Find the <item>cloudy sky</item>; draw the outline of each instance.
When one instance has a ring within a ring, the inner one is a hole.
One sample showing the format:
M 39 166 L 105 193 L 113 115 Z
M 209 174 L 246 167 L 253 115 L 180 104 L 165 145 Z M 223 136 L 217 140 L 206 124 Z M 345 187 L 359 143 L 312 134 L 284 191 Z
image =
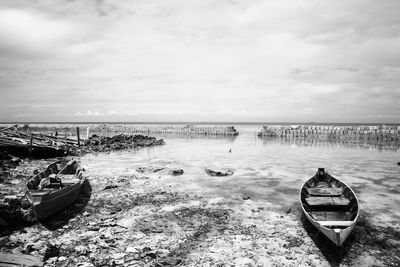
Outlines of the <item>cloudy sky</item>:
M 35 1 L 0 0 L 0 121 L 265 121 L 374 122 L 400 122 L 400 1 L 352 0 L 322 1 L 314 0 L 132 0 L 121 1 L 67 0 Z

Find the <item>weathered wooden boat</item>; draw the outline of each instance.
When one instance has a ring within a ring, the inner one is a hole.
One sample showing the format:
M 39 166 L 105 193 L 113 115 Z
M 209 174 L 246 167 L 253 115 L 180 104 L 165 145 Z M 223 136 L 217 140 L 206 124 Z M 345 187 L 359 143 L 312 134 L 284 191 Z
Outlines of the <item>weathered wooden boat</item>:
M 49 165 L 48 166 L 45 171 L 41 172 L 29 179 L 26 185 L 26 194 L 29 201 L 32 205 L 34 212 L 39 219 L 45 218 L 63 209 L 75 201 L 79 197 L 81 186 L 85 180 L 83 173 L 83 169 L 76 160 L 72 160 L 68 162 L 57 161 Z
M 303 211 L 308 220 L 321 232 L 337 246 L 341 247 L 353 229 L 359 216 L 359 203 L 357 197 L 351 188 L 343 182 L 335 178 L 325 171 L 324 168 L 319 168 L 316 174 L 303 185 L 300 192 L 300 200 Z

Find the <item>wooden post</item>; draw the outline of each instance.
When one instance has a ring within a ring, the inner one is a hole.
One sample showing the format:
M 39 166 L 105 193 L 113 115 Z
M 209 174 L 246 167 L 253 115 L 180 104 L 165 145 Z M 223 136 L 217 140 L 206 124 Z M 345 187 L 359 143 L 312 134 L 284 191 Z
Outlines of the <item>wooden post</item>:
M 30 140 L 29 147 L 28 156 L 30 160 L 32 152 L 33 140 L 33 135 L 31 132 L 30 136 Z
M 78 146 L 79 148 L 80 146 L 80 131 L 79 127 L 76 127 L 77 138 Z
M 86 135 L 86 139 L 89 139 L 89 127 L 87 127 Z

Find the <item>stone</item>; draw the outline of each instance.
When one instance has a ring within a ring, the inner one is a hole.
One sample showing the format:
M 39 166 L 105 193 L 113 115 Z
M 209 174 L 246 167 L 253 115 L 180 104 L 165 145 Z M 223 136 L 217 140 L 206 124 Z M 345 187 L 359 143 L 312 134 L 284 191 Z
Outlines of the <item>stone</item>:
M 210 169 L 205 169 L 205 171 L 208 175 L 213 176 L 219 176 L 217 177 L 228 176 L 233 175 L 233 171 L 232 170 L 222 171 L 217 171 Z
M 128 246 L 125 251 L 128 253 L 137 253 L 140 251 L 134 247 L 130 246 Z
M 172 175 L 176 175 L 174 176 L 181 175 L 185 172 L 184 171 L 183 169 L 173 169 L 175 170 L 171 170 L 170 173 Z
M 121 259 L 127 255 L 124 253 L 116 253 L 111 255 L 112 258 L 117 260 L 120 259 Z
M 68 259 L 64 256 L 60 256 L 60 258 L 59 256 L 57 260 L 60 262 L 67 260 Z
M 54 257 L 52 257 L 46 260 L 46 263 L 49 264 L 54 264 L 57 260 L 58 257 L 56 256 Z
M 54 257 L 58 257 L 60 253 L 59 247 L 57 245 L 47 244 L 47 246 L 44 253 L 43 261 L 45 262 L 49 259 Z
M 75 247 L 75 251 L 79 254 L 82 255 L 86 255 L 88 252 L 88 250 L 86 246 L 82 245 L 79 245 Z
M 106 185 L 104 189 L 103 190 L 111 189 L 118 188 L 118 185 Z
M 100 229 L 100 227 L 96 226 L 90 226 L 89 225 L 88 230 L 93 231 L 99 231 Z

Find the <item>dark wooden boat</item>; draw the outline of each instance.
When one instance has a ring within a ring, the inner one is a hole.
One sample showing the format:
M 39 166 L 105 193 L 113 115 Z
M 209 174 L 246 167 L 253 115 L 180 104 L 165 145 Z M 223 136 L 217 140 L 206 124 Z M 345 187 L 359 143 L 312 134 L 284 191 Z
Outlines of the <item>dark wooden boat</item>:
M 53 163 L 48 166 L 46 170 L 32 177 L 26 184 L 26 194 L 29 201 L 32 205 L 34 212 L 39 219 L 42 219 L 48 217 L 56 212 L 61 210 L 75 201 L 79 196 L 81 186 L 85 179 L 83 175 L 83 168 L 74 160 L 67 162 L 68 163 L 59 161 Z
M 359 216 L 359 203 L 355 194 L 351 188 L 343 182 L 335 178 L 325 171 L 324 168 L 319 168 L 316 174 L 303 185 L 300 192 L 300 200 L 303 211 L 308 220 L 321 232 L 331 240 L 336 246 L 341 247 L 353 229 Z

